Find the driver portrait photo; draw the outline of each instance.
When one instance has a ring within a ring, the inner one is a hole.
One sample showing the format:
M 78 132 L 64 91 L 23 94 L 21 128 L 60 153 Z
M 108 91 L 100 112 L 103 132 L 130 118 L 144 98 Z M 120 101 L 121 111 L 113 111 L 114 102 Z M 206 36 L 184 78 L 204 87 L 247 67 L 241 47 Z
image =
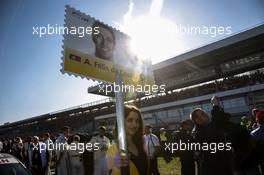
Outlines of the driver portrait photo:
M 99 33 L 97 34 L 93 33 L 92 38 L 93 41 L 95 45 L 95 56 L 102 59 L 112 61 L 113 57 L 113 53 L 115 48 L 115 37 L 114 33 L 111 28 L 104 24 L 97 21 L 93 23 L 93 28 L 95 27 L 99 27 Z

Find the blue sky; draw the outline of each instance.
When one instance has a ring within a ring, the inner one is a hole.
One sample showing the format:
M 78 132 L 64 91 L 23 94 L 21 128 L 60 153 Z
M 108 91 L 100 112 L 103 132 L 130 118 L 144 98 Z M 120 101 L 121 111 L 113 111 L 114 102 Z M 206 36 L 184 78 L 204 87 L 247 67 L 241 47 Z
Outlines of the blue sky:
M 127 12 L 129 5 L 129 0 L 84 0 L 60 1 L 48 0 L 44 1 L 32 0 L 1 0 L 0 5 L 0 16 L 1 20 L 0 35 L 0 124 L 7 122 L 12 122 L 85 103 L 97 100 L 103 99 L 103 97 L 92 95 L 87 93 L 87 87 L 93 83 L 91 81 L 60 74 L 62 35 L 57 35 L 47 36 L 40 38 L 32 33 L 32 26 L 47 26 L 47 24 L 56 25 L 63 25 L 64 15 L 64 6 L 68 4 L 73 7 L 113 26 L 117 23 L 122 23 L 123 15 Z M 233 34 L 264 22 L 264 0 L 164 0 L 161 16 L 169 19 L 177 24 L 189 25 L 226 26 L 231 26 Z M 192 49 L 219 39 L 208 36 L 188 36 L 178 43 L 185 46 L 181 52 Z M 134 5 L 133 16 L 142 15 L 147 13 L 151 4 L 151 0 L 134 0 Z

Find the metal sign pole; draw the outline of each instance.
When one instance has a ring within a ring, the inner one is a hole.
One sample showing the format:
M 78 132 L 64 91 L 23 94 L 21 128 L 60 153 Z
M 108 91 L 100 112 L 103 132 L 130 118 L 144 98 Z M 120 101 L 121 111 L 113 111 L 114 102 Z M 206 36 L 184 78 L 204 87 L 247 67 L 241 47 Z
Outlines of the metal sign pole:
M 116 110 L 118 135 L 118 141 L 120 153 L 121 156 L 126 156 L 128 155 L 127 146 L 126 135 L 125 126 L 125 122 L 124 103 L 124 99 L 122 89 L 122 75 L 119 69 L 116 73 L 115 82 L 118 87 L 119 85 L 119 89 L 116 93 L 115 91 L 116 103 Z M 124 175 L 128 175 L 130 174 L 129 170 L 129 166 L 125 167 L 121 167 L 121 174 Z

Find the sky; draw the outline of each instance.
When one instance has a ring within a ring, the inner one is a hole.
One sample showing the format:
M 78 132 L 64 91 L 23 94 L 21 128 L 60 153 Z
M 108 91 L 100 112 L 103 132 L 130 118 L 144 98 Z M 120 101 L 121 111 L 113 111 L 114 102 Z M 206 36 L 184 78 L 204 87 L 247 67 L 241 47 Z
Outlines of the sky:
M 104 99 L 105 97 L 88 94 L 87 88 L 95 83 L 89 80 L 83 79 L 61 74 L 60 69 L 62 45 L 63 35 L 52 35 L 41 37 L 33 34 L 33 27 L 40 26 L 54 25 L 63 26 L 64 20 L 64 9 L 67 4 L 106 23 L 127 33 L 134 39 L 135 46 L 140 46 L 136 52 L 146 57 L 151 57 L 153 64 L 167 59 L 177 55 L 229 36 L 230 34 L 220 34 L 215 37 L 203 34 L 183 34 L 175 32 L 176 27 L 180 25 L 184 26 L 231 27 L 231 35 L 264 23 L 264 0 L 110 0 L 48 0 L 44 1 L 36 0 L 0 0 L 0 64 L 0 125 L 8 122 L 12 122 L 44 114 L 90 102 Z

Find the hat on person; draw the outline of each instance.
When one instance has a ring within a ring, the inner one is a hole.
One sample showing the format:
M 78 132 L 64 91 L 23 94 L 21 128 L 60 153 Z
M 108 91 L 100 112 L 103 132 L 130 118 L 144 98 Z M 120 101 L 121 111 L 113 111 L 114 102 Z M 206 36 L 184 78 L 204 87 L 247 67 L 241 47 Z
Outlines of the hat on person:
M 160 128 L 160 131 L 164 131 L 166 129 L 164 128 Z
M 242 120 L 246 120 L 248 118 L 246 116 L 242 116 L 241 119 Z
M 256 120 L 258 123 L 261 119 L 262 118 L 263 118 L 264 116 L 264 111 L 260 111 L 256 113 Z M 262 119 L 262 120 L 263 120 L 263 119 Z
M 145 124 L 145 127 L 151 128 L 153 127 L 149 124 Z
M 76 141 L 80 141 L 80 136 L 78 135 L 74 135 L 73 140 Z
M 33 136 L 33 140 L 39 140 L 39 137 L 37 136 Z
M 252 109 L 252 114 L 256 115 L 259 111 L 257 108 L 253 108 L 255 109 Z
M 104 126 L 99 126 L 98 130 L 99 129 L 104 129 L 102 130 L 106 131 L 106 127 Z

